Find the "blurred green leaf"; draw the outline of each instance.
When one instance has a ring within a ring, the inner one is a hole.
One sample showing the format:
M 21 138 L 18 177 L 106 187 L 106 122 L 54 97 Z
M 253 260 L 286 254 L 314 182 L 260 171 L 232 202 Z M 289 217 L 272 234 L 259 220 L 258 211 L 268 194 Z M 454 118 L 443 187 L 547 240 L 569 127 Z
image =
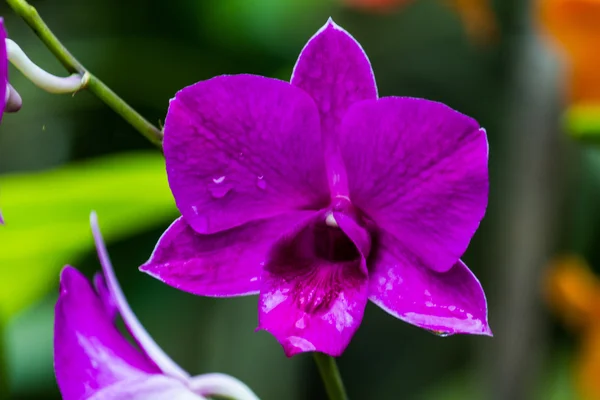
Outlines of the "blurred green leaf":
M 573 400 L 579 398 L 575 391 L 572 379 L 572 354 L 564 349 L 560 349 L 553 353 L 550 360 L 544 367 L 543 374 L 539 380 L 535 395 L 531 398 L 537 399 L 550 400 Z M 419 398 L 425 400 L 466 400 L 486 398 L 483 385 L 478 380 L 481 376 L 481 371 L 473 369 L 468 371 L 459 372 L 450 376 L 432 387 L 425 390 Z
M 295 57 L 302 48 L 305 42 L 325 23 L 333 10 L 333 2 L 318 0 L 291 0 L 287 1 L 273 0 L 260 0 L 251 2 L 244 0 L 223 0 L 210 3 L 211 7 L 206 15 L 199 13 L 198 15 L 205 19 L 202 26 L 209 26 L 218 33 L 218 37 L 238 46 L 242 43 L 252 46 L 257 45 L 276 54 L 280 54 Z M 213 21 L 220 21 L 219 24 L 209 23 Z
M 564 118 L 567 131 L 572 137 L 583 140 L 591 140 L 600 142 L 600 105 L 596 104 L 589 104 L 587 105 L 572 105 L 566 112 Z
M 109 240 L 125 237 L 153 226 L 175 216 L 177 212 L 167 183 L 163 157 L 157 153 L 128 153 L 70 165 L 50 171 L 28 174 L 14 174 L 0 177 L 2 192 L 0 202 L 7 224 L 0 228 L 0 318 L 6 319 L 44 294 L 58 283 L 58 273 L 65 264 L 76 262 L 78 257 L 93 246 L 88 220 L 91 210 L 97 210 L 105 237 Z

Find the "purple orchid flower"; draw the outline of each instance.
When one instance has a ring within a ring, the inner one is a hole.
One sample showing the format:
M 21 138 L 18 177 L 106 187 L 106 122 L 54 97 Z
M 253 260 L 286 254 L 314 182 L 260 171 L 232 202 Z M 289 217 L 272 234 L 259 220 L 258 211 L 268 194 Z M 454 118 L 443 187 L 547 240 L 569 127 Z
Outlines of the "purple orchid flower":
M 182 216 L 168 228 L 142 270 L 176 288 L 199 295 L 226 297 L 259 293 L 258 328 L 274 334 L 288 356 L 307 351 L 319 351 L 336 357 L 343 352 L 360 324 L 368 299 L 398 319 L 441 334 L 465 333 L 490 335 L 485 295 L 477 279 L 460 259 L 485 214 L 488 196 L 488 144 L 485 131 L 474 120 L 442 104 L 421 99 L 396 97 L 379 98 L 370 62 L 359 44 L 331 20 L 309 40 L 299 57 L 290 83 L 254 75 L 219 76 L 182 89 L 170 103 L 164 129 L 164 152 L 169 183 Z
M 94 279 L 95 291 L 82 273 L 71 267 L 67 267 L 62 271 L 60 293 L 55 312 L 55 330 L 54 349 L 55 371 L 58 384 L 64 400 L 111 400 L 115 399 L 144 400 L 178 399 L 183 400 L 201 400 L 210 395 L 218 395 L 233 399 L 256 400 L 256 395 L 244 384 L 235 378 L 222 374 L 208 374 L 192 377 L 171 360 L 153 340 L 133 313 L 124 296 L 114 273 L 101 235 L 99 231 L 95 214 L 92 214 L 92 228 L 104 274 L 97 274 Z M 117 315 L 121 316 L 139 349 L 129 342 L 116 327 L 115 322 Z

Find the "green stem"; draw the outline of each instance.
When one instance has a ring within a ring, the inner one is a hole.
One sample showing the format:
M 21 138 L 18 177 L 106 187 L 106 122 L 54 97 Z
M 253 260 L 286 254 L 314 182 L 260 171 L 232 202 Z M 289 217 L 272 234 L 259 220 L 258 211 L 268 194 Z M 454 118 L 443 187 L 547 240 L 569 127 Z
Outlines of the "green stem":
M 348 400 L 342 379 L 336 364 L 335 358 L 316 351 L 313 355 L 325 387 L 327 393 L 330 400 Z
M 65 47 L 51 31 L 39 15 L 36 9 L 25 0 L 6 0 L 8 4 L 18 15 L 22 17 L 46 46 L 69 72 L 88 76 L 89 78 L 86 88 L 118 114 L 150 141 L 159 147 L 162 146 L 162 131 L 149 122 L 117 95 L 107 86 L 100 80 L 88 71 Z

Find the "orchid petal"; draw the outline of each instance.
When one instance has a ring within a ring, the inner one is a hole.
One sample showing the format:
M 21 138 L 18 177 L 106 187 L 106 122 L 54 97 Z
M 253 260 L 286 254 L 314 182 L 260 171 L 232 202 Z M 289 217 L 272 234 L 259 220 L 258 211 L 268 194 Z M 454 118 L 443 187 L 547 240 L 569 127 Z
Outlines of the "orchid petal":
M 445 272 L 435 272 L 424 266 L 411 256 L 395 238 L 388 234 L 379 236 L 377 253 L 373 255 L 371 266 L 369 296 L 370 300 L 392 315 L 410 324 L 433 331 L 439 334 L 451 334 L 462 333 L 488 335 L 492 334 L 487 321 L 487 308 L 485 295 L 478 280 L 462 261 L 458 261 L 451 269 Z
M 108 290 L 111 295 L 113 300 L 110 304 L 115 304 L 127 328 L 139 346 L 153 363 L 164 373 L 170 376 L 181 379 L 185 379 L 189 378 L 189 374 L 179 367 L 157 344 L 143 327 L 131 309 L 127 302 L 116 277 L 103 239 L 99 228 L 96 214 L 92 213 L 90 217 L 90 221 L 95 242 L 98 254 L 102 267 Z M 107 300 L 105 293 L 103 296 L 105 301 Z
M 87 280 L 82 274 L 72 267 L 66 267 L 61 274 L 60 294 L 55 309 L 54 344 L 54 359 L 56 376 L 58 385 L 65 400 L 77 400 L 87 398 L 97 391 L 123 380 L 143 378 L 149 374 L 159 374 L 160 370 L 122 336 L 107 313 L 105 308 Z
M 254 221 L 237 228 L 209 235 L 202 235 L 195 232 L 182 217 L 176 220 L 162 236 L 148 262 L 140 267 L 141 270 L 174 287 L 197 295 L 221 297 L 257 294 L 260 288 L 260 276 L 270 248 L 284 232 L 292 229 L 295 225 L 315 213 L 310 211 L 299 211 L 282 215 L 261 221 Z
M 379 228 L 395 236 L 424 265 L 439 272 L 449 270 L 463 254 L 485 213 L 488 199 L 488 145 L 485 132 L 474 120 L 440 103 L 419 99 L 390 97 L 355 104 L 344 117 L 340 141 L 341 149 L 348 176 L 350 199 L 354 205 L 368 215 Z
M 190 388 L 196 393 L 208 396 L 215 396 L 239 400 L 258 400 L 258 398 L 247 385 L 235 378 L 228 375 L 217 373 L 212 373 L 210 374 L 205 374 L 191 378 L 189 384 Z
M 187 223 L 198 233 L 209 234 L 237 227 L 252 220 L 265 219 L 296 210 L 321 208 L 328 201 L 329 195 L 324 166 L 318 111 L 312 99 L 304 92 L 286 82 L 252 75 L 218 76 L 217 77 L 197 83 L 178 92 L 170 104 L 164 128 L 164 150 L 169 181 L 177 205 Z
M 301 352 L 318 351 L 337 357 L 344 351 L 361 322 L 368 297 L 368 284 L 365 259 L 352 242 L 338 243 L 337 248 L 329 242 L 331 253 L 336 256 L 328 259 L 316 249 L 323 243 L 331 240 L 328 236 L 338 234 L 325 224 L 326 218 L 323 212 L 308 220 L 278 242 L 274 247 L 263 274 L 259 299 L 259 329 L 268 331 L 279 341 L 288 357 Z
M 330 18 L 326 24 L 310 39 L 302 51 L 295 66 L 291 80 L 292 84 L 302 89 L 310 95 L 317 105 L 320 114 L 327 179 L 332 198 L 339 196 L 348 197 L 348 187 L 347 176 L 339 150 L 338 139 L 338 128 L 347 110 L 352 104 L 364 100 L 378 98 L 374 75 L 369 60 L 360 45 L 350 34 L 333 22 Z
M 160 375 L 152 375 L 139 378 L 121 381 L 114 384 L 97 392 L 86 400 L 165 400 L 169 399 L 178 400 L 206 400 L 206 398 L 194 393 L 182 382 L 176 379 Z
M 307 92 L 314 100 L 319 108 L 324 135 L 334 135 L 336 129 L 348 108 L 353 104 L 360 101 L 377 98 L 377 89 L 373 72 L 369 59 L 360 45 L 349 33 L 339 26 L 330 18 L 327 22 L 308 42 L 302 51 L 297 61 L 292 74 L 291 83 Z
M 111 292 L 108 287 L 104 276 L 100 271 L 94 275 L 93 283 L 95 289 L 108 315 L 113 319 L 117 318 L 120 314 L 118 306 L 116 302 L 116 298 Z

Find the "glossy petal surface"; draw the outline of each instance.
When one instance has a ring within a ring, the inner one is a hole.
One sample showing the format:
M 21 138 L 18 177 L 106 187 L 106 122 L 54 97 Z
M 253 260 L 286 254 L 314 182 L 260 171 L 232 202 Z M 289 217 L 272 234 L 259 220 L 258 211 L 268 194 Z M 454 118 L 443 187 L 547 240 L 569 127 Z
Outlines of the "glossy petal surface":
M 392 315 L 416 326 L 441 333 L 449 334 L 462 333 L 492 335 L 487 320 L 487 307 L 484 293 L 479 281 L 460 259 L 448 272 L 435 272 L 422 265 L 405 251 L 402 245 L 389 234 L 380 236 L 378 249 L 373 258 L 370 273 L 369 298 L 375 303 Z
M 326 213 L 320 213 L 307 221 L 277 243 L 269 257 L 262 279 L 259 301 L 259 328 L 268 331 L 279 341 L 288 357 L 301 352 L 318 351 L 337 357 L 344 351 L 362 320 L 368 294 L 368 283 L 364 258 L 351 239 L 342 230 L 326 225 Z
M 153 375 L 140 378 L 121 381 L 102 390 L 94 394 L 89 400 L 188 400 L 203 400 L 205 398 L 192 392 L 185 384 L 178 380 L 161 375 Z
M 161 237 L 149 261 L 141 267 L 141 270 L 174 287 L 194 294 L 208 296 L 235 296 L 259 293 L 260 279 L 265 261 L 271 247 L 283 233 L 294 228 L 294 226 L 314 213 L 310 211 L 300 211 L 282 215 L 261 221 L 252 221 L 240 227 L 209 235 L 198 234 L 187 224 L 183 217 L 176 220 Z
M 465 251 L 486 210 L 488 195 L 488 147 L 486 134 L 474 120 L 440 103 L 420 99 L 392 97 L 358 103 L 350 109 L 344 120 L 340 138 L 342 154 L 347 170 L 351 202 L 372 218 L 377 226 L 395 237 L 424 265 L 436 271 L 446 271 L 452 267 Z
M 141 379 L 149 374 L 157 374 L 161 371 L 122 336 L 115 326 L 111 317 L 85 277 L 72 267 L 66 267 L 61 274 L 60 296 L 56 306 L 55 315 L 54 359 L 57 382 L 65 400 L 77 400 L 87 398 L 100 389 L 110 386 L 122 380 Z
M 324 164 L 318 111 L 312 99 L 303 91 L 286 82 L 252 75 L 218 76 L 182 89 L 171 102 L 165 124 L 164 150 L 169 181 L 178 207 L 185 219 L 196 232 L 206 234 L 238 227 L 251 220 L 264 219 L 300 209 L 319 209 L 327 202 L 329 195 Z

